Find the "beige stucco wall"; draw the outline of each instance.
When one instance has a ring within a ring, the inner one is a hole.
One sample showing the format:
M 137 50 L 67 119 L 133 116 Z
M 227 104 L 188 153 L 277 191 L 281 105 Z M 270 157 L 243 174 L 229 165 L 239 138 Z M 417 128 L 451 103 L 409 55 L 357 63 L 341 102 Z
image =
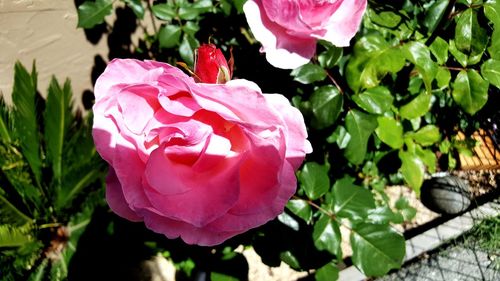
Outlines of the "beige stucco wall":
M 99 53 L 105 58 L 107 54 L 107 42 L 103 37 L 96 47 L 86 40 L 83 29 L 77 29 L 77 13 L 72 0 L 0 0 L 0 94 L 10 103 L 10 97 L 12 90 L 14 62 L 20 60 L 26 67 L 31 68 L 32 61 L 35 60 L 39 75 L 38 87 L 42 95 L 46 96 L 46 91 L 52 75 L 56 76 L 61 83 L 68 76 L 72 83 L 75 102 L 79 104 L 82 92 L 86 89 L 92 89 L 91 80 L 91 72 L 94 61 L 94 56 Z

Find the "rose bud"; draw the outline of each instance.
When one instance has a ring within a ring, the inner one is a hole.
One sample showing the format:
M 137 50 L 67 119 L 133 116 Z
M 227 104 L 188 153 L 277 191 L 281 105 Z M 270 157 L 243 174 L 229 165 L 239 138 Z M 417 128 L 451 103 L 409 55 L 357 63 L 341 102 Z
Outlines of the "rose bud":
M 195 52 L 194 70 L 195 78 L 197 82 L 205 83 L 218 84 L 223 84 L 230 80 L 232 76 L 232 59 L 230 59 L 229 64 L 220 50 L 213 44 L 202 44 Z

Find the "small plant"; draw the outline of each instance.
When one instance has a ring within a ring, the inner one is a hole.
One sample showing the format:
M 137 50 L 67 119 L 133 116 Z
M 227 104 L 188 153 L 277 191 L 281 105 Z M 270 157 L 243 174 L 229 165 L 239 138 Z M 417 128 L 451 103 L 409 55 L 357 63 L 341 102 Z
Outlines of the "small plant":
M 70 81 L 66 80 L 61 86 L 54 77 L 51 81 L 45 102 L 37 93 L 37 74 L 34 64 L 30 74 L 20 63 L 16 63 L 12 96 L 13 106 L 8 106 L 0 99 L 0 269 L 2 280 L 18 280 L 22 277 L 31 280 L 41 280 L 50 274 L 51 280 L 61 280 L 66 277 L 68 265 L 75 250 L 80 236 L 88 223 L 94 206 L 103 202 L 102 183 L 105 167 L 96 152 L 92 140 L 88 116 L 84 118 L 72 108 L 72 94 Z

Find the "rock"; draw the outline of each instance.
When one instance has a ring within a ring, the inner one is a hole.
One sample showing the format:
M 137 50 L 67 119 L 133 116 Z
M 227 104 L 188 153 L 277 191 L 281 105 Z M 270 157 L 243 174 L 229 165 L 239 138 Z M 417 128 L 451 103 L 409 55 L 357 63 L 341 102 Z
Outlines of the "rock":
M 428 209 L 441 214 L 458 214 L 468 209 L 471 204 L 471 197 L 468 184 L 459 177 L 451 175 L 443 175 L 439 176 L 436 176 L 424 181 L 421 190 L 421 201 Z

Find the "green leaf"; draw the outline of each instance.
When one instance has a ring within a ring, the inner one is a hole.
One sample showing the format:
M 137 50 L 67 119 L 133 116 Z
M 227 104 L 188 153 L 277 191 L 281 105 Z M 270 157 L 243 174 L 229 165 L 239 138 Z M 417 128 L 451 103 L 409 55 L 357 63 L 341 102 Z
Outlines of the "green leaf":
M 176 12 L 171 4 L 165 3 L 161 4 L 159 4 L 153 5 L 151 9 L 152 9 L 153 15 L 160 19 L 164 20 L 169 21 L 176 17 Z
M 395 213 L 387 206 L 383 206 L 379 207 L 376 207 L 378 208 L 368 210 L 368 212 L 367 221 L 376 224 L 388 224 L 391 222 L 398 223 L 402 223 L 404 219 L 403 218 L 400 214 Z
M 291 251 L 285 251 L 280 253 L 280 259 L 287 264 L 292 268 L 297 270 L 301 268 L 298 260 L 293 254 Z
M 182 30 L 189 35 L 190 35 L 194 36 L 198 31 L 200 28 L 198 24 L 194 22 L 190 21 L 189 22 L 185 22 L 187 23 L 183 26 L 182 25 Z
M 27 281 L 43 281 L 48 264 L 48 258 L 43 258 L 43 260 L 30 275 Z
M 435 153 L 432 150 L 428 149 L 424 149 L 417 145 L 415 147 L 416 156 L 417 155 L 425 165 L 429 171 L 431 173 L 435 173 L 436 169 L 437 158 Z
M 344 152 L 345 157 L 353 164 L 358 165 L 362 163 L 365 157 L 367 149 L 368 140 L 371 135 L 376 128 L 377 124 L 376 117 L 356 110 L 350 110 L 347 114 L 345 120 L 346 124 L 346 128 L 351 137 L 351 138 Z
M 414 153 L 406 151 L 399 151 L 399 157 L 402 161 L 402 165 L 400 169 L 404 179 L 413 190 L 418 194 L 420 193 L 420 188 L 423 182 L 424 177 L 425 167 L 421 159 Z
M 481 73 L 484 78 L 490 83 L 500 89 L 500 60 L 496 59 L 490 59 L 486 61 L 481 65 Z
M 375 207 L 375 202 L 372 193 L 368 190 L 354 184 L 352 179 L 346 177 L 336 181 L 333 187 L 333 206 L 334 212 L 337 216 L 342 217 L 350 218 L 354 220 L 364 219 L 367 215 L 368 210 Z
M 457 48 L 464 53 L 474 56 L 483 53 L 486 47 L 488 42 L 488 38 L 487 33 L 485 29 L 481 27 L 477 19 L 477 14 L 475 9 L 470 8 L 457 15 L 457 24 L 455 30 L 455 43 Z
M 48 160 L 52 165 L 53 176 L 55 181 L 59 184 L 62 176 L 62 167 L 63 147 L 66 134 L 72 121 L 71 104 L 71 99 L 72 95 L 70 82 L 67 79 L 62 89 L 55 78 L 53 76 L 48 90 L 48 94 L 46 102 L 46 106 L 44 114 L 45 133 L 45 137 L 47 149 L 47 156 Z
M 305 65 L 304 65 L 293 70 L 292 70 L 291 74 L 294 78 L 294 80 L 304 84 L 309 84 L 317 81 L 321 81 L 325 79 L 327 75 L 326 71 L 320 66 L 315 64 L 309 63 Z
M 170 24 L 172 25 L 163 26 L 160 30 L 158 36 L 159 36 L 159 40 L 160 48 L 171 48 L 176 46 L 179 44 L 182 30 L 180 26 Z
M 448 44 L 445 40 L 438 36 L 439 37 L 436 37 L 432 44 L 430 46 L 430 50 L 436 59 L 438 63 L 438 64 L 443 65 L 447 62 L 448 58 L 448 48 L 449 48 Z
M 183 7 L 179 8 L 178 13 L 180 19 L 185 20 L 193 20 L 195 19 L 199 16 L 200 12 L 198 8 L 193 7 L 185 6 L 187 7 Z
M 400 114 L 402 118 L 407 119 L 412 119 L 417 118 L 422 116 L 429 111 L 430 107 L 431 107 L 432 95 L 424 93 L 421 93 L 416 97 L 408 103 L 400 107 Z
M 337 266 L 332 262 L 331 262 L 316 270 L 315 279 L 317 281 L 333 281 L 338 280 L 339 276 L 339 270 Z
M 143 4 L 142 6 L 141 0 L 122 0 L 128 5 L 126 6 L 130 7 L 136 16 L 138 18 L 142 20 L 144 17 L 145 10 Z
M 450 40 L 449 45 L 449 50 L 450 52 L 459 64 L 463 66 L 464 68 L 467 67 L 468 63 L 468 56 L 457 49 L 456 45 L 454 40 Z
M 179 53 L 184 61 L 188 66 L 192 66 L 194 62 L 194 50 L 199 47 L 199 43 L 197 39 L 196 40 L 193 36 L 186 34 L 185 34 L 181 43 L 179 47 Z
M 416 209 L 412 207 L 409 203 L 408 199 L 405 197 L 400 197 L 395 203 L 395 208 L 400 211 L 406 221 L 412 220 L 415 216 L 417 211 L 416 210 Z
M 0 225 L 0 249 L 3 247 L 18 247 L 30 242 L 33 241 L 33 237 L 31 236 L 32 226 L 28 224 L 21 226 L 4 225 Z
M 221 273 L 215 272 L 211 272 L 210 275 L 210 280 L 215 281 L 239 281 L 239 279 L 235 277 Z
M 3 99 L 3 96 L 0 96 L 0 141 L 3 141 L 7 143 L 11 142 L 12 140 L 11 133 L 12 135 L 11 125 L 12 115 L 10 111 L 5 103 Z
M 334 132 L 327 138 L 327 142 L 330 143 L 337 143 L 338 147 L 341 149 L 345 149 L 347 146 L 350 140 L 351 136 L 343 126 L 339 125 L 340 126 L 337 126 Z
M 319 198 L 325 194 L 329 190 L 330 186 L 330 180 L 328 176 L 328 168 L 315 162 L 307 162 L 303 167 L 301 172 L 299 176 L 300 183 L 306 194 L 310 199 L 315 200 Z
M 483 5 L 484 13 L 489 20 L 495 25 L 495 28 L 498 28 L 498 25 L 500 25 L 500 1 L 496 0 L 497 1 L 490 1 L 487 3 Z
M 28 162 L 33 173 L 38 186 L 40 186 L 41 178 L 41 169 L 42 163 L 40 153 L 40 145 L 37 112 L 35 103 L 37 75 L 34 64 L 31 76 L 27 71 L 18 61 L 15 65 L 14 83 L 12 97 L 13 102 L 15 107 L 14 112 L 14 124 L 21 143 L 22 153 Z
M 326 250 L 340 258 L 342 257 L 341 242 L 342 242 L 340 230 L 338 223 L 326 215 L 322 214 L 319 219 L 314 225 L 313 232 L 313 238 L 314 244 L 318 250 Z
M 75 199 L 80 193 L 100 176 L 102 172 L 95 168 L 91 169 L 85 173 L 80 173 L 78 179 L 74 185 L 66 186 L 58 193 L 57 199 L 55 203 L 55 209 L 59 210 L 71 204 L 73 199 Z
M 452 94 L 453 98 L 458 105 L 466 112 L 471 115 L 473 115 L 478 111 L 486 104 L 488 97 L 488 91 L 489 85 L 488 81 L 484 80 L 476 70 L 470 69 L 466 71 L 464 70 L 459 72 L 453 84 L 453 89 Z
M 291 199 L 293 200 L 289 200 L 286 206 L 288 210 L 289 210 L 294 214 L 301 218 L 307 223 L 311 222 L 313 212 L 311 207 L 305 200 L 299 199 Z
M 380 140 L 391 147 L 391 148 L 398 149 L 402 147 L 404 143 L 403 138 L 403 128 L 400 122 L 391 117 L 382 116 L 377 118 L 378 126 L 375 131 Z
M 391 106 L 394 99 L 390 92 L 386 87 L 382 86 L 377 87 L 368 89 L 360 94 L 351 96 L 358 106 L 359 106 L 366 111 L 370 113 L 377 114 L 382 114 L 389 110 Z
M 439 128 L 434 125 L 426 125 L 414 133 L 410 133 L 409 135 L 418 143 L 424 146 L 428 146 L 432 145 L 440 140 L 441 136 L 440 135 Z
M 426 13 L 425 16 L 423 23 L 426 28 L 427 26 L 427 30 L 428 35 L 433 33 L 435 29 L 441 21 L 443 17 L 449 2 L 449 0 L 436 0 L 430 7 Z
M 96 25 L 104 22 L 104 18 L 112 12 L 112 8 L 113 0 L 97 0 L 94 2 L 90 1 L 86 1 L 78 7 L 78 27 L 84 28 L 86 29 L 94 27 Z
M 356 226 L 351 233 L 350 239 L 353 252 L 352 258 L 353 264 L 367 276 L 382 276 L 392 269 L 399 268 L 403 260 L 405 252 L 405 241 L 402 235 L 393 230 L 390 226 L 364 223 Z
M 20 211 L 10 202 L 4 197 L 0 195 L 0 224 L 8 224 L 14 226 L 21 226 L 32 222 L 33 220 L 26 215 Z
M 436 76 L 436 81 L 439 88 L 445 88 L 449 87 L 449 84 L 451 80 L 451 75 L 450 70 L 445 67 L 439 67 Z
M 398 26 L 400 24 L 401 20 L 401 16 L 393 12 L 389 11 L 382 11 L 378 13 L 376 13 L 372 10 L 367 10 L 368 14 L 372 22 L 373 22 L 381 26 L 383 26 L 389 28 L 394 28 Z
M 491 36 L 491 43 L 489 49 L 488 47 L 488 52 L 493 59 L 500 60 L 500 28 L 496 27 L 498 28 L 495 28 Z
M 329 69 L 333 68 L 337 63 L 342 56 L 343 52 L 343 50 L 344 49 L 333 46 L 329 46 L 326 51 L 325 51 L 318 55 L 318 63 L 319 61 L 321 67 Z
M 339 92 L 337 88 L 331 85 L 327 85 L 319 88 L 311 95 L 310 101 L 314 117 L 312 124 L 316 129 L 322 129 L 330 126 L 334 124 L 340 113 L 342 109 L 343 103 L 343 97 Z
M 422 76 L 428 94 L 430 94 L 432 90 L 431 84 L 436 74 L 437 70 L 437 64 L 431 59 L 430 55 L 430 51 L 428 47 L 424 44 L 416 41 L 412 41 L 404 45 L 403 52 L 406 58 L 415 65 L 417 70 Z

